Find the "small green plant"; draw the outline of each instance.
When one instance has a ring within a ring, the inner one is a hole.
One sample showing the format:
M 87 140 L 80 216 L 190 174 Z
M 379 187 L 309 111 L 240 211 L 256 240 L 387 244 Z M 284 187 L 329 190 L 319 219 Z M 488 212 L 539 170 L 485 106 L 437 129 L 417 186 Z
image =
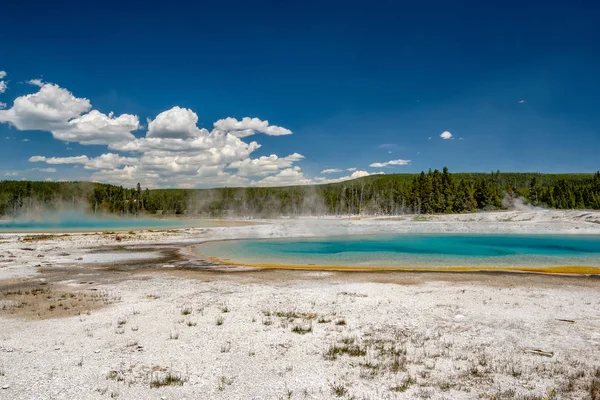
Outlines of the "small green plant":
M 346 326 L 347 324 L 345 320 L 346 319 L 340 319 L 335 322 L 335 325 L 340 326 Z
M 351 357 L 358 357 L 366 355 L 366 349 L 356 344 L 345 344 L 332 344 L 327 350 L 324 355 L 325 358 L 329 360 L 335 360 L 339 356 L 343 355 L 347 355 Z
M 320 317 L 317 321 L 317 323 L 323 324 L 328 323 L 329 323 L 332 321 L 329 319 L 324 318 L 326 317 Z
M 312 326 L 306 326 L 296 325 L 292 328 L 292 332 L 299 334 L 304 334 L 312 332 Z
M 165 376 L 161 376 L 157 375 L 152 377 L 150 384 L 150 388 L 159 388 L 165 386 L 181 386 L 184 384 L 184 380 L 179 374 L 175 374 L 170 370 Z
M 188 315 L 190 315 L 192 312 L 192 307 L 188 306 L 184 306 L 181 310 L 181 314 L 185 316 Z
M 402 383 L 396 386 L 390 388 L 390 391 L 399 392 L 403 392 L 407 391 L 410 386 L 416 382 L 411 376 L 407 376 Z
M 221 317 L 218 317 L 216 320 L 216 325 L 219 326 L 223 325 L 224 321 L 225 320 Z
M 197 325 L 197 322 L 195 321 L 188 320 L 186 323 L 186 324 L 188 327 L 192 327 Z
M 219 391 L 223 391 L 227 385 L 228 386 L 229 386 L 233 384 L 233 378 L 225 376 L 221 376 L 219 379 L 218 384 L 218 389 Z
M 331 383 L 330 386 L 332 394 L 336 396 L 337 397 L 341 397 L 345 396 L 348 392 L 347 388 L 341 383 Z

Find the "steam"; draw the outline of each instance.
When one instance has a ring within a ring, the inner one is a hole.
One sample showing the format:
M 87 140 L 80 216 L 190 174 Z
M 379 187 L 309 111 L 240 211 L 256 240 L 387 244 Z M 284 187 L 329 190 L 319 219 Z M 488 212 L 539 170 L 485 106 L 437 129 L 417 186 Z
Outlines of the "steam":
M 529 204 L 526 199 L 520 196 L 519 197 L 511 196 L 510 194 L 506 193 L 503 198 L 502 203 L 502 208 L 512 211 L 547 211 L 547 209 Z

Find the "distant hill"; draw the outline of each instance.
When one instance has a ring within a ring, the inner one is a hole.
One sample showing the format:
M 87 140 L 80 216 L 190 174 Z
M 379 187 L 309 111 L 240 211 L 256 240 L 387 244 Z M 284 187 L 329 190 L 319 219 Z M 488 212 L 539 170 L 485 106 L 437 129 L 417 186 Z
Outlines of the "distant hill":
M 350 214 L 391 215 L 406 213 L 456 213 L 507 208 L 518 198 L 525 204 L 564 209 L 600 209 L 600 172 L 584 174 L 506 173 L 451 173 L 446 168 L 415 174 L 398 174 L 374 175 L 343 182 L 308 186 L 192 189 L 158 189 L 126 188 L 114 185 L 86 182 L 0 181 L 0 215 L 13 216 L 47 210 L 83 208 L 93 213 L 134 214 L 184 214 L 211 217 L 234 216 L 247 216 L 346 215 Z

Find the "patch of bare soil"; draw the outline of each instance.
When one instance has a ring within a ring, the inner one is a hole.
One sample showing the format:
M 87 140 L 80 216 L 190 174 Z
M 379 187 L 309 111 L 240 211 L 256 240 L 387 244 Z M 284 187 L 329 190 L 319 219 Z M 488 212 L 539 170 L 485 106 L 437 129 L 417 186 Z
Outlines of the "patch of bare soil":
M 88 314 L 93 311 L 114 303 L 120 300 L 119 296 L 114 295 L 106 291 L 93 289 L 89 290 L 69 290 L 65 288 L 53 287 L 44 282 L 23 282 L 5 281 L 0 283 L 0 315 L 8 315 L 28 319 L 45 319 L 60 318 Z

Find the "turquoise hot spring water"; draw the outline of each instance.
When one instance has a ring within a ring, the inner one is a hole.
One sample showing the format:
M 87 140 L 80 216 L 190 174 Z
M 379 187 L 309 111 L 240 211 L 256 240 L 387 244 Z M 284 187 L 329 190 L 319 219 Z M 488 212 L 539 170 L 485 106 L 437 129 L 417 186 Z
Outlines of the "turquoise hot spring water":
M 397 235 L 380 235 L 290 239 L 244 240 L 209 242 L 196 247 L 197 252 L 207 256 L 226 261 L 259 265 L 324 266 L 387 267 L 439 267 L 478 266 L 503 268 L 510 267 L 600 266 L 600 236 L 566 235 L 428 235 L 401 234 Z

